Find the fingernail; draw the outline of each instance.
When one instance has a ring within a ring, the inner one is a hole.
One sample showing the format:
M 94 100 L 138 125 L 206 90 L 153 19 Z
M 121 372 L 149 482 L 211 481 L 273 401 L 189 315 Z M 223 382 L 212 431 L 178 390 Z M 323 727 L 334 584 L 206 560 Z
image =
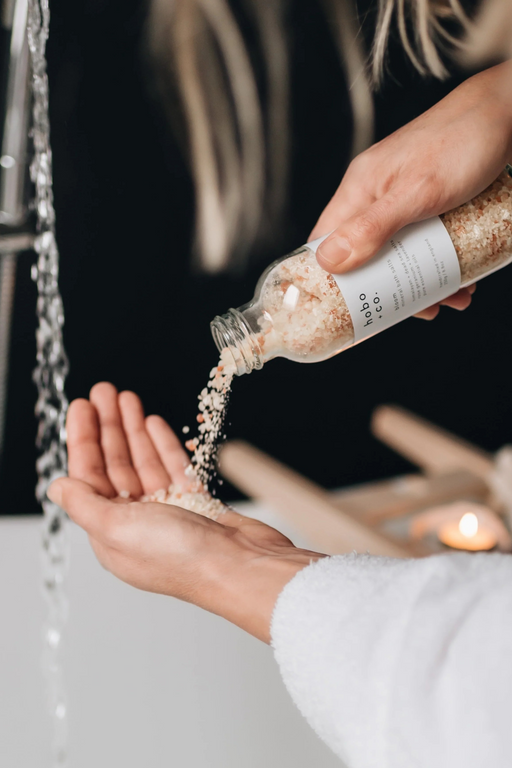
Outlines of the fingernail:
M 351 253 L 351 249 L 350 244 L 346 238 L 334 236 L 334 237 L 328 239 L 320 245 L 317 254 L 328 268 L 334 271 L 344 263 L 349 257 Z
M 62 499 L 62 492 L 60 486 L 55 480 L 49 487 L 47 491 L 47 495 L 50 500 L 51 501 L 61 507 Z

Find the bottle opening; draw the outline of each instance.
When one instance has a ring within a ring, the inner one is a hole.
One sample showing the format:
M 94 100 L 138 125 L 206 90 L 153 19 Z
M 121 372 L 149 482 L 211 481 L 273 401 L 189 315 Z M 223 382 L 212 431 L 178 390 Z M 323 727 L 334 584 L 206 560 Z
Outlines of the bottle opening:
M 256 335 L 249 326 L 241 312 L 235 309 L 231 309 L 225 314 L 214 318 L 210 325 L 213 338 L 220 353 L 227 349 L 231 354 L 239 376 L 245 373 L 249 373 L 253 370 L 260 370 L 263 366 L 263 354 Z

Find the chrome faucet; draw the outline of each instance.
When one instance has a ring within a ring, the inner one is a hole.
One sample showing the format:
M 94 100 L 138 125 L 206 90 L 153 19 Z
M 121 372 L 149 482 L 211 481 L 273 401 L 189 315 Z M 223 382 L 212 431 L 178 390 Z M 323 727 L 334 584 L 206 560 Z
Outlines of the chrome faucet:
M 30 61 L 27 37 L 27 20 L 28 0 L 0 0 L 0 236 L 0 459 L 2 454 L 8 371 L 10 337 L 16 270 L 16 258 L 19 253 L 32 248 L 34 240 L 34 233 L 29 203 L 30 197 L 29 165 L 30 161 L 30 146 L 29 135 L 31 100 L 31 84 Z

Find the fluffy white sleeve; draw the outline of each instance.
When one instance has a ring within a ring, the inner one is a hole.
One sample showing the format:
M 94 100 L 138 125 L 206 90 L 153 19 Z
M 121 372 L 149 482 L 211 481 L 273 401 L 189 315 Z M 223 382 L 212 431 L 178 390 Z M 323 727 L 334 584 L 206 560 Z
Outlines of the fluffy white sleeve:
M 510 768 L 512 764 L 512 556 L 496 554 L 466 554 L 461 553 L 406 561 L 353 554 L 322 559 L 299 572 L 278 597 L 272 621 L 272 645 L 285 683 L 296 705 L 320 737 L 351 768 Z

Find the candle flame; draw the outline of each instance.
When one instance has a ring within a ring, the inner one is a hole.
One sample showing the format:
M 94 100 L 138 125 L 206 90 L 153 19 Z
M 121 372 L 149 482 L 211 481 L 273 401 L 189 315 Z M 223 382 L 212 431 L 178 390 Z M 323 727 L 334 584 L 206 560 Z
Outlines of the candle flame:
M 459 523 L 459 529 L 461 534 L 469 538 L 474 537 L 478 531 L 478 519 L 475 514 L 470 512 L 463 515 Z

